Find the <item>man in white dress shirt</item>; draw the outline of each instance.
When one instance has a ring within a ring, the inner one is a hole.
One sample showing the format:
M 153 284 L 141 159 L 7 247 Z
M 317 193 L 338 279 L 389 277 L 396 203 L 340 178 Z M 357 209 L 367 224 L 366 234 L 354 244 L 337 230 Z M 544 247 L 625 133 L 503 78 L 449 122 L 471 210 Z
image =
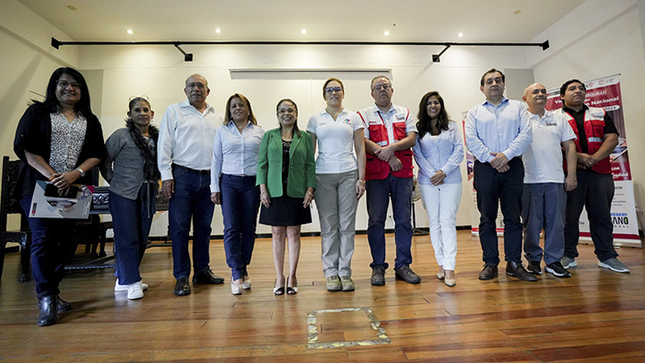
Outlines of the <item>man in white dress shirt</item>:
M 577 175 L 576 171 L 577 155 L 575 142 L 576 136 L 568 122 L 558 113 L 553 113 L 545 109 L 547 94 L 545 86 L 535 82 L 525 89 L 523 100 L 528 104 L 529 121 L 531 125 L 533 140 L 522 156 L 525 170 L 522 209 L 524 232 L 524 250 L 529 272 L 538 275 L 542 275 L 541 260 L 544 259 L 546 271 L 554 276 L 566 278 L 572 276 L 562 265 L 560 261 L 564 254 L 564 234 L 566 199 L 566 193 L 577 187 Z M 564 148 L 567 162 L 567 174 L 566 179 L 562 166 L 563 158 L 561 146 Z M 541 229 L 545 231 L 544 250 L 539 246 Z
M 490 69 L 480 78 L 480 89 L 487 99 L 483 103 L 477 105 L 468 112 L 465 127 L 465 135 L 467 147 L 475 157 L 474 172 L 474 186 L 477 193 L 477 207 L 480 212 L 479 237 L 483 252 L 484 267 L 479 276 L 479 280 L 489 280 L 498 277 L 499 252 L 496 228 L 496 219 L 500 202 L 504 221 L 504 245 L 506 265 L 506 274 L 527 281 L 537 281 L 536 277 L 526 271 L 521 262 L 522 234 L 522 225 L 520 220 L 524 170 L 521 155 L 533 140 L 526 105 L 520 101 L 507 99 L 503 94 L 505 89 L 505 75 L 497 69 Z
M 162 179 L 162 192 L 169 200 L 169 224 L 172 241 L 173 267 L 173 274 L 177 281 L 174 292 L 178 296 L 190 295 L 191 291 L 189 280 L 191 267 L 188 243 L 192 219 L 193 227 L 193 283 L 222 284 L 224 279 L 213 274 L 209 266 L 209 248 L 211 228 L 214 206 L 210 198 L 210 171 L 213 152 L 213 142 L 216 130 L 222 123 L 222 117 L 205 101 L 210 92 L 207 80 L 199 74 L 195 74 L 186 79 L 184 91 L 187 97 L 187 101 L 169 106 L 164 115 L 160 126 L 158 146 L 158 165 Z

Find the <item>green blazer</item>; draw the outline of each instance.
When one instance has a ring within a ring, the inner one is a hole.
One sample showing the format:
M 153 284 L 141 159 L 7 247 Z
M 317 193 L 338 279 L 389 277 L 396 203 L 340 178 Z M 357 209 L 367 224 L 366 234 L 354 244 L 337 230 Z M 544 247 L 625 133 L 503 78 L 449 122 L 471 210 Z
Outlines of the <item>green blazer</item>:
M 290 164 L 288 172 L 287 196 L 295 198 L 304 198 L 307 188 L 315 188 L 315 166 L 313 144 L 311 137 L 306 131 L 301 131 L 299 137 L 297 132 L 294 133 L 292 142 L 290 148 Z M 266 132 L 262 140 L 260 148 L 256 180 L 256 185 L 266 184 L 270 197 L 280 197 L 284 195 L 282 177 L 283 149 L 281 137 L 281 130 L 278 128 Z

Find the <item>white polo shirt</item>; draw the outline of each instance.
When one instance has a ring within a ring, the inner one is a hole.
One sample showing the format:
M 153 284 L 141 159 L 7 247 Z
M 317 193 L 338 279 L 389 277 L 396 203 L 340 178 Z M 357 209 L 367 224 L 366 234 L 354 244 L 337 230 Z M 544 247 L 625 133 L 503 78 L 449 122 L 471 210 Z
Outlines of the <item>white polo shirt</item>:
M 335 121 L 331 115 L 324 110 L 321 112 L 310 117 L 307 127 L 307 131 L 316 134 L 318 155 L 316 162 L 316 174 L 329 174 L 342 173 L 358 169 L 357 161 L 354 149 L 354 131 L 364 128 L 363 124 L 359 116 L 353 111 L 344 110 L 338 115 Z
M 561 148 L 561 143 L 570 140 L 575 140 L 576 136 L 571 127 L 564 117 L 559 114 L 546 110 L 544 116 L 541 118 L 537 115 L 528 112 L 531 127 L 533 136 L 533 140 L 522 156 L 525 170 L 524 181 L 525 184 L 549 183 L 564 183 L 565 178 L 563 168 L 563 154 Z

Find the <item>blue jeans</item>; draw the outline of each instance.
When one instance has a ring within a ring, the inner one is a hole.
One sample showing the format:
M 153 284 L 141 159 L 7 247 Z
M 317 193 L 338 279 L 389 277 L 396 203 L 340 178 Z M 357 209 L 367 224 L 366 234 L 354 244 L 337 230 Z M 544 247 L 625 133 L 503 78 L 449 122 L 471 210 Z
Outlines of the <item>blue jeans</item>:
M 109 207 L 113 222 L 114 238 L 114 247 L 116 259 L 116 274 L 120 285 L 129 285 L 142 280 L 138 270 L 145 251 L 156 203 L 156 190 L 154 185 L 144 183 L 140 189 L 136 200 L 130 200 L 110 191 Z
M 543 256 L 543 251 L 540 245 L 540 233 L 543 228 L 545 232 L 544 253 L 544 261 L 547 265 L 561 260 L 564 252 L 564 231 L 566 200 L 566 194 L 563 183 L 538 183 L 534 184 L 524 184 L 523 201 L 524 248 L 525 256 L 528 261 L 540 262 Z
M 223 174 L 220 180 L 222 208 L 224 227 L 224 242 L 227 264 L 232 270 L 232 280 L 241 279 L 246 273 L 246 267 L 250 264 L 255 241 L 255 232 L 260 201 L 260 189 L 255 184 L 256 176 L 238 176 Z
M 411 241 L 413 234 L 411 223 L 411 200 L 413 185 L 413 179 L 396 177 L 390 174 L 385 180 L 370 180 L 366 182 L 367 200 L 367 208 L 369 217 L 368 228 L 368 239 L 373 260 L 369 267 L 381 266 L 386 270 L 389 265 L 385 261 L 386 256 L 385 225 L 390 196 L 392 200 L 392 206 L 395 225 L 395 240 L 396 248 L 395 269 L 408 266 L 412 263 L 411 246 Z
M 39 299 L 46 296 L 58 295 L 60 292 L 59 285 L 63 278 L 64 272 L 64 266 L 73 253 L 73 249 L 77 245 L 73 242 L 76 222 L 75 220 L 63 219 L 31 218 L 31 216 L 28 221 L 31 232 L 32 241 L 31 246 L 31 259 L 32 273 L 35 283 L 37 295 Z M 21 206 L 28 217 L 29 215 L 31 200 L 31 196 L 25 196 L 20 201 Z
M 501 202 L 504 225 L 504 239 L 505 261 L 521 262 L 522 236 L 522 225 L 520 219 L 523 188 L 524 167 L 521 159 L 517 157 L 512 159 L 508 162 L 509 170 L 501 174 L 488 163 L 475 162 L 474 169 L 474 184 L 477 195 L 477 206 L 480 213 L 479 236 L 483 254 L 483 261 L 487 264 L 496 266 L 500 263 L 498 241 L 496 227 L 496 220 L 498 213 L 498 206 Z
M 173 274 L 176 279 L 189 278 L 191 267 L 188 247 L 191 219 L 193 224 L 193 269 L 195 273 L 199 273 L 209 268 L 209 250 L 211 226 L 214 210 L 214 205 L 210 198 L 210 170 L 200 171 L 194 170 L 173 164 L 173 173 L 175 192 L 169 202 L 169 225 L 172 242 L 173 266 Z

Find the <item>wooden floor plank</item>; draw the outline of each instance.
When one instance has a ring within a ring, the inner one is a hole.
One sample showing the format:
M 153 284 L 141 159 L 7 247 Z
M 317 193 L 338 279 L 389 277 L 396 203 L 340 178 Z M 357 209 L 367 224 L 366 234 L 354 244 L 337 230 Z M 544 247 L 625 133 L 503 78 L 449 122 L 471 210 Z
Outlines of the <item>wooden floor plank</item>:
M 37 327 L 34 322 L 38 312 L 33 282 L 18 283 L 19 257 L 15 252 L 6 256 L 4 276 L 0 282 L 0 361 L 5 362 L 118 362 L 122 361 L 205 362 L 464 362 L 516 361 L 539 362 L 645 362 L 645 278 L 643 249 L 619 248 L 620 259 L 632 269 L 632 274 L 617 274 L 597 267 L 592 245 L 580 245 L 581 257 L 571 279 L 559 279 L 547 274 L 534 283 L 519 281 L 504 274 L 505 262 L 500 263 L 500 277 L 491 281 L 478 281 L 477 276 L 482 266 L 480 243 L 466 231 L 458 231 L 457 286 L 450 288 L 436 278 L 437 267 L 429 237 L 414 237 L 412 267 L 422 278 L 422 284 L 412 285 L 395 280 L 392 270 L 387 270 L 385 287 L 370 286 L 371 258 L 365 235 L 357 235 L 353 266 L 354 292 L 327 293 L 320 260 L 320 238 L 303 238 L 299 274 L 299 293 L 294 296 L 273 296 L 272 289 L 275 280 L 270 239 L 258 239 L 249 271 L 254 287 L 240 296 L 231 296 L 222 240 L 211 242 L 211 265 L 216 274 L 226 276 L 226 284 L 215 286 L 196 286 L 188 297 L 175 297 L 172 292 L 174 285 L 170 248 L 152 248 L 147 251 L 140 271 L 149 288 L 142 300 L 129 301 L 123 293 L 114 293 L 113 269 L 77 272 L 66 277 L 61 286 L 62 296 L 73 304 L 73 311 L 61 313 L 60 323 L 50 327 Z M 344 346 L 311 345 L 309 316 L 316 316 L 317 343 L 345 342 Z M 392 235 L 387 235 L 389 263 L 395 253 Z M 384 338 L 377 335 L 378 326 L 384 330 Z M 375 321 L 371 323 L 366 311 L 370 311 Z

